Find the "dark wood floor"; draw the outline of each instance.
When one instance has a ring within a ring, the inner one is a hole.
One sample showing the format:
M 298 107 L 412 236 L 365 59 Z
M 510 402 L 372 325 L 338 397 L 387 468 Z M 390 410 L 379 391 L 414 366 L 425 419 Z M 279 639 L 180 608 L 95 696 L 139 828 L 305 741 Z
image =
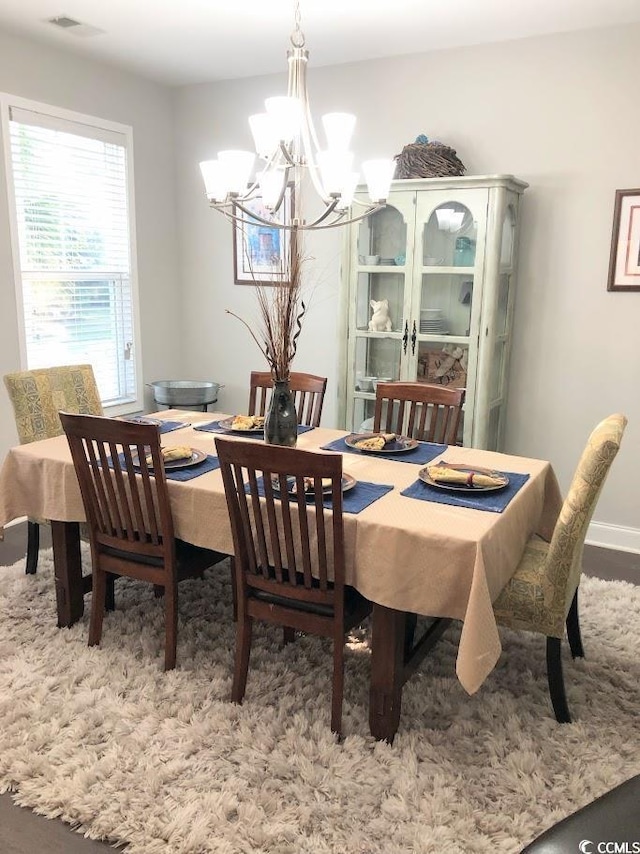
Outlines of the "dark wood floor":
M 41 852 L 48 854 L 103 854 L 112 849 L 107 844 L 88 840 L 71 830 L 62 821 L 48 820 L 28 810 L 15 806 L 9 794 L 0 795 L 0 854 L 35 854 Z M 640 583 L 640 554 L 631 553 L 586 546 L 582 565 L 586 574 L 610 580 L 625 580 L 636 584 Z M 26 522 L 6 529 L 4 542 L 0 542 L 0 566 L 6 566 L 24 558 L 26 546 Z M 41 547 L 47 547 L 51 544 L 49 528 L 41 527 Z

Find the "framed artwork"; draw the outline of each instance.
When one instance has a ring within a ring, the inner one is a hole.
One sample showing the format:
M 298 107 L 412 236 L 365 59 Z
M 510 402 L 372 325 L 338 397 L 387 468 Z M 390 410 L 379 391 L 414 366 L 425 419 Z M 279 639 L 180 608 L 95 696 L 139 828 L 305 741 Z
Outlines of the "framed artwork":
M 640 189 L 616 190 L 615 200 L 613 228 L 607 291 L 640 291 Z
M 255 219 L 249 223 L 233 222 L 234 280 L 236 284 L 263 285 L 275 285 L 288 283 L 290 231 L 281 228 L 271 227 Z M 242 206 L 264 218 L 276 222 L 286 222 L 290 217 L 292 200 L 291 190 L 287 189 L 281 210 L 275 214 L 264 207 L 261 199 L 257 197 L 247 202 Z M 247 218 L 245 214 L 236 208 L 236 213 Z

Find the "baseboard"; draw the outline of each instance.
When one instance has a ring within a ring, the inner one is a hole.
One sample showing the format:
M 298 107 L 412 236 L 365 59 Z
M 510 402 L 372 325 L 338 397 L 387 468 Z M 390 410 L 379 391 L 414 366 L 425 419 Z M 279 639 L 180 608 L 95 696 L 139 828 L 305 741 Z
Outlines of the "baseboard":
M 640 529 L 630 528 L 608 524 L 592 522 L 588 529 L 586 540 L 587 544 L 598 547 L 640 554 Z

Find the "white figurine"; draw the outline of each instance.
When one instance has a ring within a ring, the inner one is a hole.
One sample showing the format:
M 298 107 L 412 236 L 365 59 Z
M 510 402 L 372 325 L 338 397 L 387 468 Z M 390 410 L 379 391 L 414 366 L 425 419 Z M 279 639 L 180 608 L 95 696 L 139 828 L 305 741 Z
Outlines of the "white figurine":
M 377 301 L 373 300 L 369 301 L 372 309 L 372 316 L 368 325 L 369 331 L 388 332 L 392 331 L 392 322 L 389 313 L 389 304 L 387 299 Z

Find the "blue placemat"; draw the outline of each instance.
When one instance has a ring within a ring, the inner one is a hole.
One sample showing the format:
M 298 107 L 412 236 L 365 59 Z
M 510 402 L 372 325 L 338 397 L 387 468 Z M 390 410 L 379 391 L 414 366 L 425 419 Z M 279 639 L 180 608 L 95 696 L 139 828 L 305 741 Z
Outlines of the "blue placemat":
M 404 452 L 386 452 L 364 453 L 368 456 L 421 465 L 429 462 L 446 451 L 449 446 L 439 444 L 423 442 L 419 442 L 418 447 L 410 451 Z M 344 436 L 321 446 L 321 449 L 361 455 L 362 451 L 349 447 L 345 442 Z
M 160 434 L 168 433 L 181 428 L 190 426 L 190 422 L 176 421 L 162 421 L 159 425 Z M 153 419 L 153 416 L 149 415 L 150 416 L 134 416 L 121 418 L 130 423 L 148 423 L 149 419 L 160 421 L 160 419 Z
M 189 422 L 173 421 L 163 421 L 160 427 L 160 433 L 162 434 L 170 432 L 185 427 L 191 426 Z
M 200 424 L 194 427 L 195 430 L 209 432 L 243 438 L 259 439 L 263 438 L 262 433 L 257 432 L 246 435 L 243 436 L 242 432 L 233 432 L 219 426 L 220 421 L 214 421 L 204 424 Z M 315 429 L 314 427 L 305 425 L 298 425 L 297 429 L 298 435 L 309 431 Z
M 206 459 L 196 465 L 182 469 L 178 469 L 170 471 L 165 470 L 167 480 L 183 481 L 187 481 L 220 468 L 220 464 L 217 456 L 211 455 L 207 455 Z
M 212 455 L 207 455 L 207 457 L 198 464 L 180 469 L 170 470 L 165 470 L 167 480 L 186 481 L 193 479 L 209 472 L 214 471 L 220 468 L 220 464 L 218 458 Z M 124 456 L 122 453 L 118 455 L 122 465 L 124 465 Z M 114 467 L 110 458 L 109 463 L 110 467 Z
M 425 483 L 421 480 L 417 480 L 399 494 L 404 496 L 437 503 L 463 507 L 497 513 L 501 513 L 529 478 L 530 474 L 504 472 L 509 479 L 509 485 L 504 489 L 493 492 L 457 492 L 439 489 Z
M 356 485 L 343 493 L 343 512 L 353 514 L 357 514 L 392 490 L 394 486 L 362 481 L 357 481 Z M 264 490 L 263 479 L 259 478 L 257 482 L 259 495 L 264 497 Z M 324 508 L 331 509 L 332 505 L 331 498 L 323 501 Z M 245 491 L 249 492 L 249 485 L 245 483 Z

